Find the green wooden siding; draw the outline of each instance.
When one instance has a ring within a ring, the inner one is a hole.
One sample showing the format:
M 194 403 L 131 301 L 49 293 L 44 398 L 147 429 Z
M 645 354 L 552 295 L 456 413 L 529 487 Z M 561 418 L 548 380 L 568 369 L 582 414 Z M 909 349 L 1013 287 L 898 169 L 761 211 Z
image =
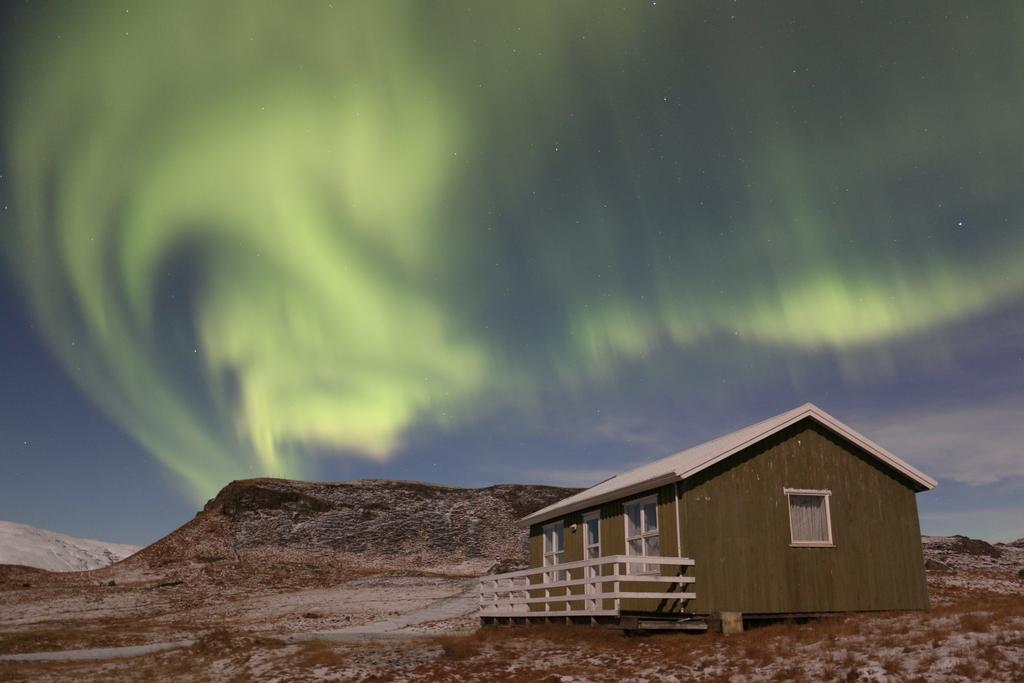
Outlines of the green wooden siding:
M 681 482 L 679 508 L 682 520 L 682 554 L 696 561 L 686 572 L 696 579 L 687 589 L 698 596 L 685 606 L 687 611 L 701 614 L 727 610 L 748 613 L 786 613 L 927 608 L 928 604 L 914 485 L 863 451 L 810 420 L 805 420 Z M 601 505 L 601 554 L 625 554 L 624 503 L 657 492 L 661 553 L 666 556 L 677 556 L 675 489 L 670 485 Z M 834 547 L 791 547 L 788 504 L 783 488 L 831 490 L 830 507 Z M 566 562 L 583 559 L 583 515 L 594 508 L 565 516 Z M 621 610 L 654 612 L 676 608 L 673 601 L 622 600 Z M 542 566 L 542 525 L 531 526 L 530 566 Z M 671 586 L 623 582 L 622 590 L 669 591 Z M 571 578 L 583 578 L 582 570 L 572 570 Z M 573 609 L 582 609 L 583 601 L 571 601 Z M 676 568 L 662 567 L 662 574 L 671 575 Z M 572 588 L 572 594 L 583 594 L 582 586 Z M 551 609 L 561 609 L 565 603 L 554 603 Z M 608 599 L 603 607 L 614 607 Z
M 694 559 L 697 598 L 689 607 L 696 612 L 734 611 L 753 613 L 852 611 L 927 608 L 928 604 L 914 486 L 867 453 L 807 419 L 682 482 L 681 506 L 683 554 Z M 783 488 L 829 489 L 834 547 L 790 547 L 788 504 Z

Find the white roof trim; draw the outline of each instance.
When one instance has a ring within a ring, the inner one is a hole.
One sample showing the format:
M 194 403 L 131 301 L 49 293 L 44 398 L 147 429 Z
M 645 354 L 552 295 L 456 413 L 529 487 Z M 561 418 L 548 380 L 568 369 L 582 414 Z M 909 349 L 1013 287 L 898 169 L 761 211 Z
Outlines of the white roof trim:
M 550 505 L 519 520 L 519 526 L 525 526 L 631 495 L 652 488 L 687 478 L 806 418 L 810 418 L 860 447 L 873 456 L 926 490 L 934 489 L 937 485 L 936 480 L 923 473 L 814 405 L 807 403 L 797 408 L 640 467 L 619 474 L 586 490 Z

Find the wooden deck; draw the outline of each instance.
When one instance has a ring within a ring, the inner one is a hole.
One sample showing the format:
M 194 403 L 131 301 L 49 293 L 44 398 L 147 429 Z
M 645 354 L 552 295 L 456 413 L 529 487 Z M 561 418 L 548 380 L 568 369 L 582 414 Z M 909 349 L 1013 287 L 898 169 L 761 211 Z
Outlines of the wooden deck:
M 618 624 L 624 617 L 622 599 L 646 599 L 670 606 L 659 609 L 656 615 L 657 628 L 665 628 L 664 623 L 690 619 L 684 605 L 697 595 L 685 589 L 695 581 L 694 577 L 682 575 L 686 568 L 694 565 L 693 559 L 676 557 L 644 557 L 612 555 L 603 557 L 486 576 L 479 579 L 480 607 L 478 614 L 484 624 L 510 624 L 544 622 L 591 623 Z M 665 576 L 660 573 L 663 566 L 676 567 L 676 575 Z M 633 590 L 638 583 L 646 590 Z M 630 590 L 623 589 L 624 583 L 630 584 Z

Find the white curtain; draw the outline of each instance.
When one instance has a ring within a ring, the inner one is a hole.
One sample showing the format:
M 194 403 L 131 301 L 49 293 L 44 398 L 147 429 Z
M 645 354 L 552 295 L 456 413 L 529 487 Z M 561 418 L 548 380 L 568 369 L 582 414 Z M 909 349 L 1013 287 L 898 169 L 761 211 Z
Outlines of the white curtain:
M 825 496 L 809 495 L 789 495 L 792 542 L 829 542 L 828 524 L 825 500 Z

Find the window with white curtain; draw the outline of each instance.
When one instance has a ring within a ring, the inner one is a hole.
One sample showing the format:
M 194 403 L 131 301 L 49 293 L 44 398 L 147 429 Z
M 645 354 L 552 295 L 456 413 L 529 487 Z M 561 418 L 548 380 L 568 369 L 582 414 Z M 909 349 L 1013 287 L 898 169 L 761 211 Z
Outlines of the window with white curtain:
M 830 490 L 783 489 L 788 501 L 792 545 L 820 546 L 833 544 L 830 516 Z
M 626 521 L 626 554 L 636 556 L 660 556 L 660 542 L 657 512 L 657 496 L 650 496 L 645 498 L 629 502 L 624 505 L 624 509 Z M 659 565 L 651 564 L 628 564 L 626 573 L 655 573 L 659 571 Z

